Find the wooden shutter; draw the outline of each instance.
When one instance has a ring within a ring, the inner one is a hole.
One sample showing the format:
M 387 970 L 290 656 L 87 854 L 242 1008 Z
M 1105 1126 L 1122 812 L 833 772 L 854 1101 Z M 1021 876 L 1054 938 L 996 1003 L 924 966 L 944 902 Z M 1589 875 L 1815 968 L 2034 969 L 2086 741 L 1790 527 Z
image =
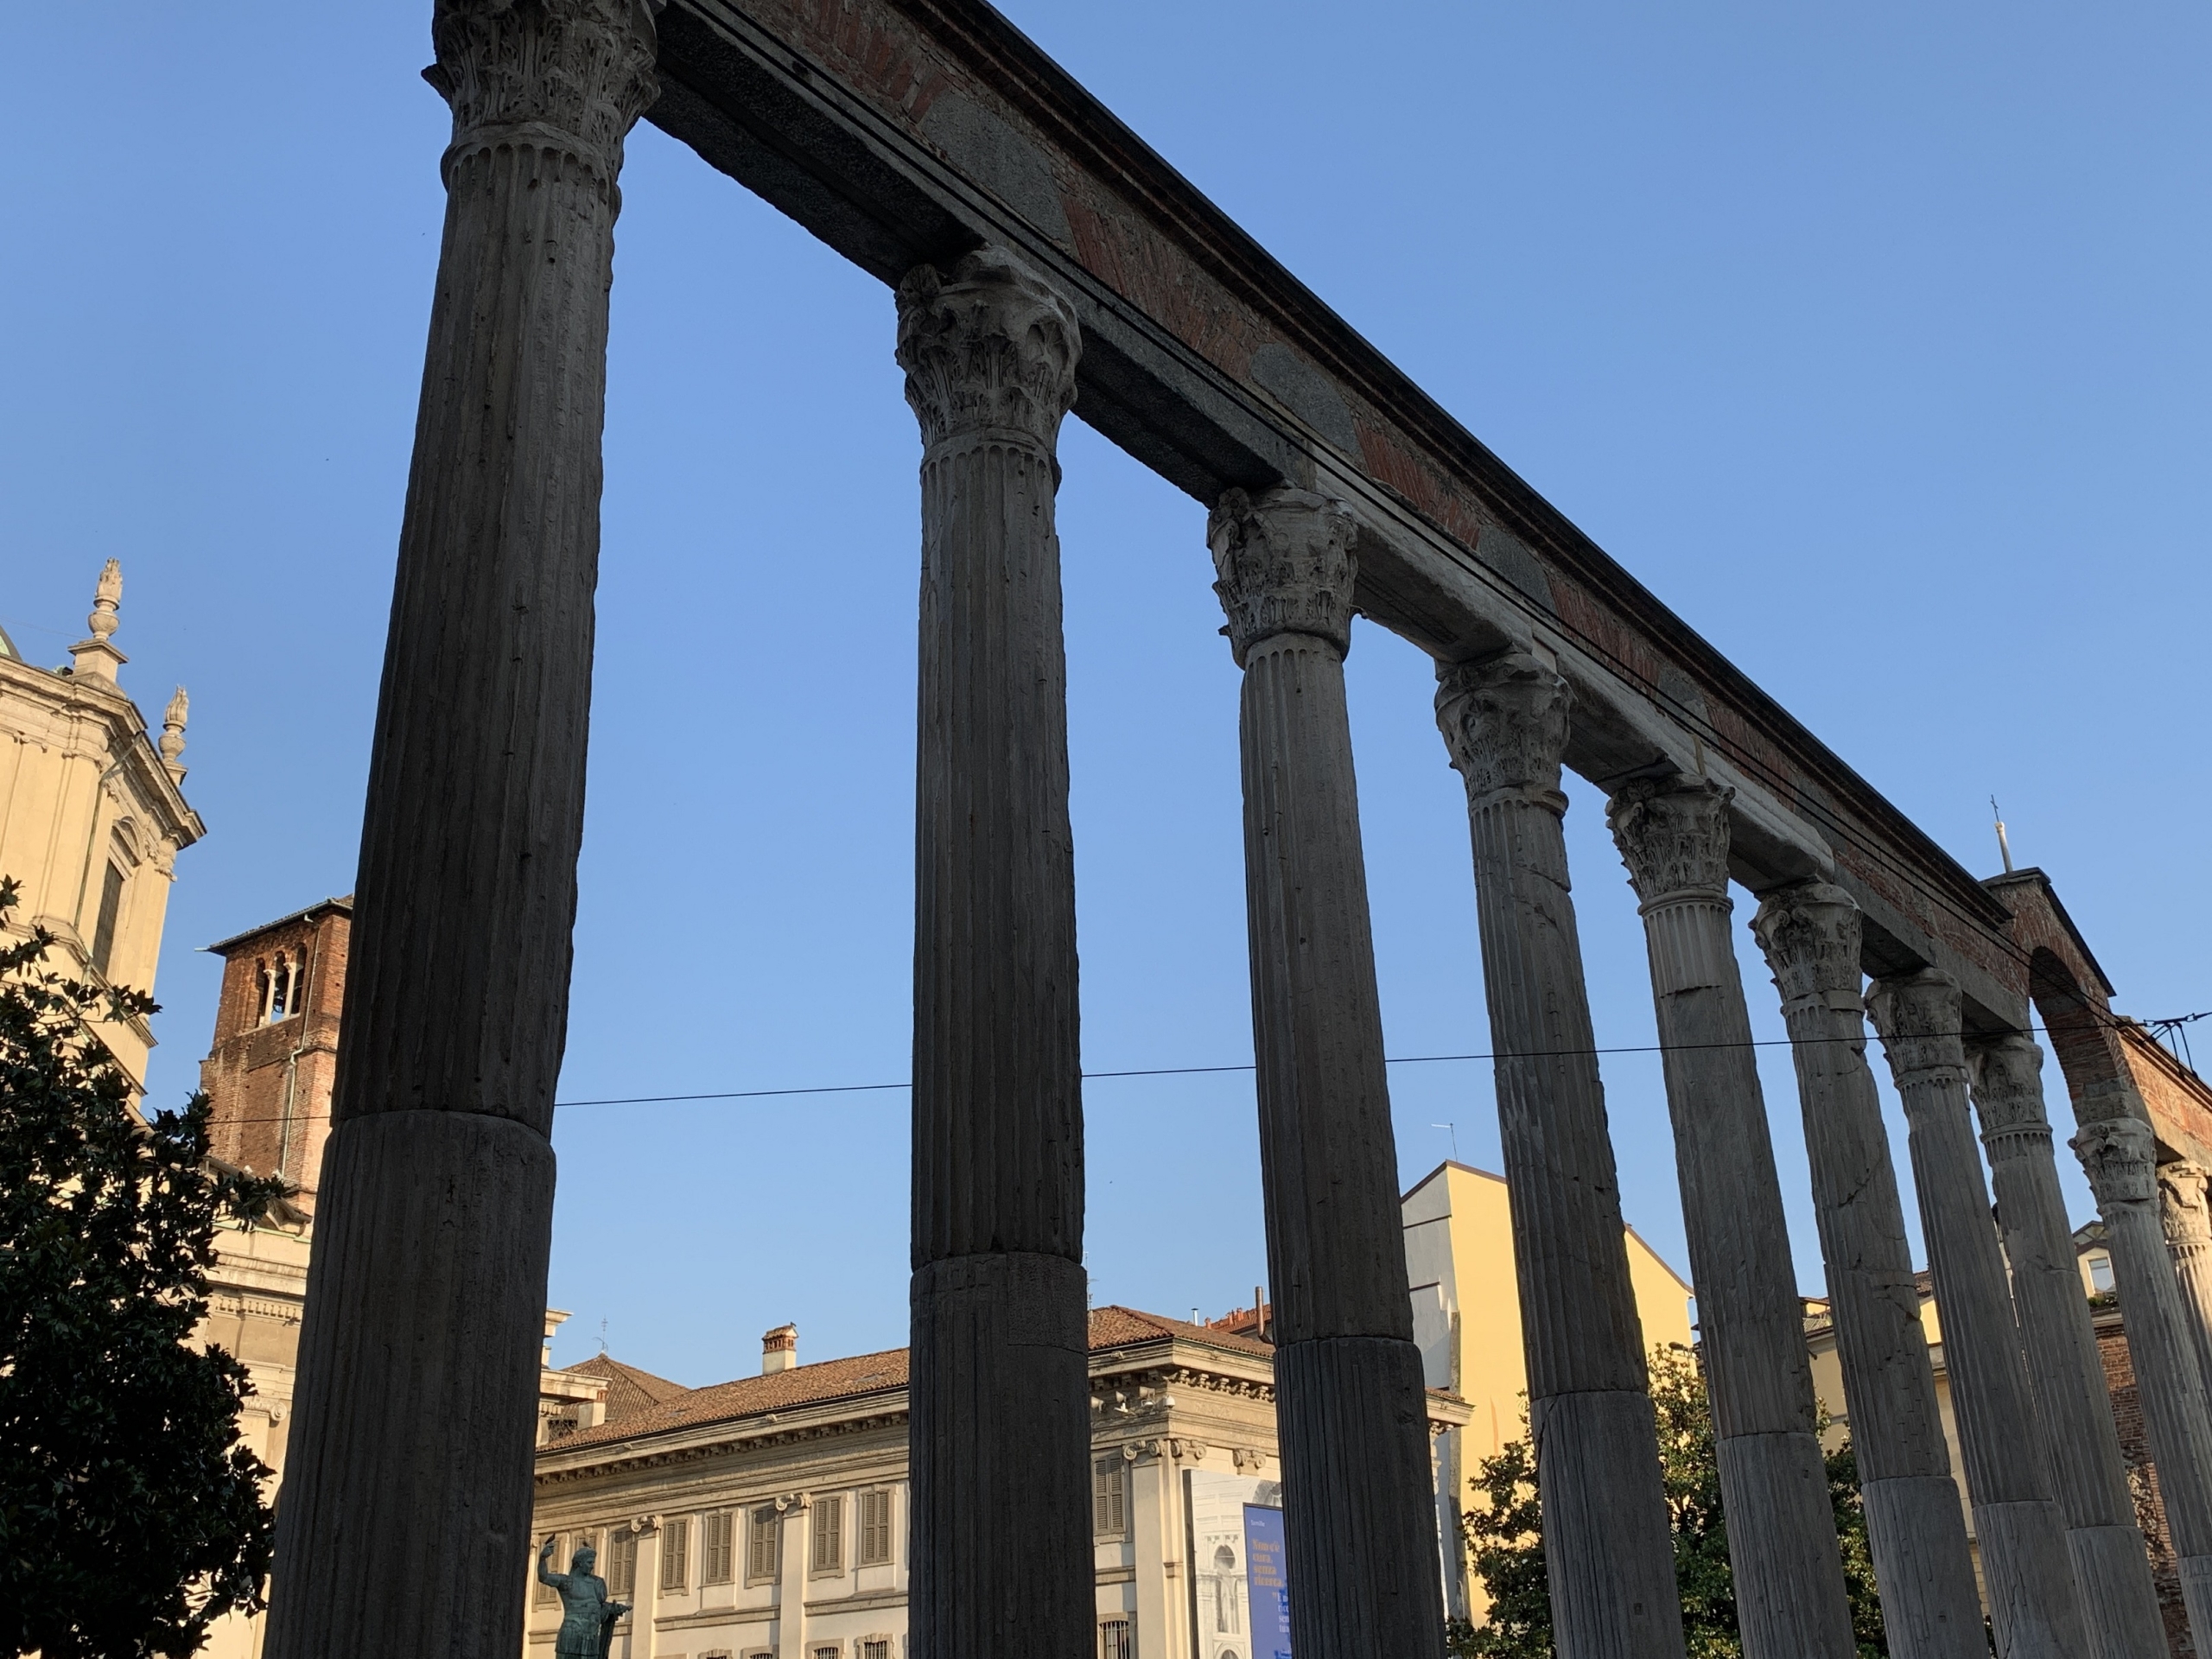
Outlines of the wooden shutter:
M 664 1592 L 681 1592 L 689 1586 L 689 1558 L 690 1523 L 687 1518 L 664 1522 L 660 1529 L 658 1587 Z
M 1119 1454 L 1098 1460 L 1095 1466 L 1094 1502 L 1095 1534 L 1101 1537 L 1122 1536 L 1126 1531 L 1126 1464 Z
M 778 1575 L 778 1548 L 780 1528 L 780 1513 L 772 1505 L 763 1505 L 751 1511 L 747 1582 L 772 1582 Z
M 719 1585 L 731 1582 L 734 1570 L 733 1550 L 733 1516 L 728 1510 L 707 1515 L 702 1520 L 702 1585 Z
M 861 1492 L 859 1500 L 859 1566 L 887 1564 L 892 1558 L 891 1494 L 887 1489 Z
M 608 1541 L 606 1578 L 610 1593 L 618 1599 L 633 1594 L 635 1590 L 638 1534 L 626 1526 L 613 1533 Z
M 559 1592 L 556 1586 L 537 1580 L 537 1555 L 533 1554 L 531 1560 L 531 1574 L 535 1586 L 535 1601 L 540 1606 L 559 1605 Z M 550 1571 L 557 1574 L 568 1572 L 568 1562 L 564 1552 L 568 1541 L 565 1535 L 556 1535 Z
M 812 1504 L 812 1571 L 820 1574 L 843 1572 L 842 1546 L 842 1498 L 839 1497 L 817 1498 Z

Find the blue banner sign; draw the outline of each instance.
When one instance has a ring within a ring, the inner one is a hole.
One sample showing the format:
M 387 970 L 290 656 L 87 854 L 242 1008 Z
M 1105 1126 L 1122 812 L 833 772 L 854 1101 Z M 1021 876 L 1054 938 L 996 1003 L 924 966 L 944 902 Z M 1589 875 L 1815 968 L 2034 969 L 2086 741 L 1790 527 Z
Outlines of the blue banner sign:
M 1243 1507 L 1250 1640 L 1254 1659 L 1290 1659 L 1291 1647 L 1283 1513 L 1280 1509 L 1248 1504 Z

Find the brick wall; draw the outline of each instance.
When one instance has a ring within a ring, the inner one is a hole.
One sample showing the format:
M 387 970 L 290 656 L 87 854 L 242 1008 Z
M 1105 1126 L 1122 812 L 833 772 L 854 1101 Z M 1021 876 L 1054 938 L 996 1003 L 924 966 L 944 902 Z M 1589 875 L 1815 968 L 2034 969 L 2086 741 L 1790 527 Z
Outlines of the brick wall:
M 2129 1350 L 2117 1309 L 2100 1310 L 2095 1320 L 2096 1337 L 2139 1520 L 2148 1540 L 2154 1578 L 2171 1653 L 2177 1659 L 2194 1659 L 2196 1652 L 2190 1633 L 2163 1503 L 2151 1454 Z

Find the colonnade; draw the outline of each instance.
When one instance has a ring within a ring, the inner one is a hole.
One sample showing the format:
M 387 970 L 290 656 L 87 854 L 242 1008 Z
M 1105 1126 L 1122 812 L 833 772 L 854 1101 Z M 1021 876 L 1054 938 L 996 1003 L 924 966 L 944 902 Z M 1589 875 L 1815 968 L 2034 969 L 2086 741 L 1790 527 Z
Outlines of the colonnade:
M 305 1327 L 269 1641 L 271 1659 L 365 1659 L 396 1650 L 509 1659 L 520 1649 L 535 1369 L 550 1224 L 552 1088 L 559 1067 L 582 807 L 607 309 L 622 137 L 653 96 L 651 14 L 633 0 L 442 0 L 431 77 L 454 113 L 450 194 L 365 823 L 353 983 Z M 1057 440 L 1083 352 L 1077 307 L 1014 256 L 997 248 L 908 275 L 897 293 L 897 355 L 923 435 L 913 1107 L 911 1637 L 915 1659 L 1072 1658 L 1091 1650 L 1090 1479 L 1078 1007 L 1055 496 Z M 2158 1650 L 2158 1618 L 2078 1292 L 2035 1052 L 2024 1036 L 1964 1046 L 1959 988 L 1933 970 L 1891 977 L 1866 995 L 1859 917 L 1843 889 L 1814 880 L 1764 893 L 1752 928 L 1772 970 L 1792 1043 L 1840 1360 L 1891 1650 L 1897 1659 L 1964 1659 L 1986 1650 L 1967 1537 L 1938 1415 L 1898 1190 L 1866 1052 L 1871 1007 L 1910 1124 L 1967 1474 L 2003 1659 L 2138 1659 Z M 1295 1649 L 1326 1659 L 1407 1659 L 1442 1650 L 1441 1599 L 1420 1358 L 1413 1340 L 1344 677 L 1359 537 L 1344 506 L 1290 486 L 1229 492 L 1208 522 L 1230 647 L 1243 676 L 1240 702 L 1253 1014 Z M 1568 878 L 1560 769 L 1573 734 L 1573 699 L 1539 645 L 1440 667 L 1437 715 L 1465 789 L 1558 1649 L 1566 1659 L 1679 1659 L 1684 1647 L 1640 1332 Z M 1656 769 L 1611 783 L 1610 823 L 1642 906 L 1747 1652 L 1757 1659 L 1854 1653 L 1748 1005 L 1730 940 L 1730 791 Z M 2131 1120 L 2094 1124 L 2080 1142 L 2113 1232 L 2131 1330 L 2196 1615 L 2212 1567 L 2212 1419 L 2162 1229 L 2146 1131 Z M 1978 1109 L 2004 1216 L 2000 1249 L 1968 1112 Z

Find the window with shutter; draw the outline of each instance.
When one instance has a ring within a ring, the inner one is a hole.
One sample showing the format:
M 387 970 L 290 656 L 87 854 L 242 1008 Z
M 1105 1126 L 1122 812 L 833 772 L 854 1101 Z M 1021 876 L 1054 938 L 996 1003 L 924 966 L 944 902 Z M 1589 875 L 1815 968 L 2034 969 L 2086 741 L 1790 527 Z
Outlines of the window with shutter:
M 1099 1627 L 1099 1645 L 1100 1659 L 1135 1659 L 1131 1622 L 1127 1618 L 1103 1621 Z
M 709 1514 L 702 1518 L 702 1585 L 721 1585 L 731 1583 L 734 1574 L 733 1515 L 727 1511 Z
M 658 1586 L 662 1592 L 682 1592 L 689 1588 L 689 1567 L 690 1523 L 687 1518 L 664 1522 L 660 1530 L 660 1552 Z
M 92 963 L 103 976 L 108 974 L 125 881 L 124 872 L 112 862 L 106 863 L 91 951 Z
M 817 1575 L 841 1574 L 844 1569 L 843 1551 L 842 1497 L 816 1497 L 812 1504 L 812 1547 L 811 1573 Z
M 890 1659 L 891 1643 L 887 1638 L 870 1638 L 861 1643 L 861 1659 Z
M 779 1576 L 781 1516 L 774 1505 L 763 1505 L 750 1511 L 747 1582 L 752 1584 L 772 1582 Z
M 888 1489 L 861 1492 L 858 1500 L 858 1565 L 864 1566 L 887 1564 L 892 1559 L 892 1495 Z
M 626 1527 L 613 1532 L 608 1541 L 605 1576 L 610 1595 L 618 1600 L 635 1593 L 638 1533 Z
M 1099 1459 L 1095 1465 L 1094 1497 L 1094 1531 L 1098 1537 L 1121 1537 L 1127 1533 L 1127 1479 L 1125 1461 L 1118 1453 L 1109 1458 Z

